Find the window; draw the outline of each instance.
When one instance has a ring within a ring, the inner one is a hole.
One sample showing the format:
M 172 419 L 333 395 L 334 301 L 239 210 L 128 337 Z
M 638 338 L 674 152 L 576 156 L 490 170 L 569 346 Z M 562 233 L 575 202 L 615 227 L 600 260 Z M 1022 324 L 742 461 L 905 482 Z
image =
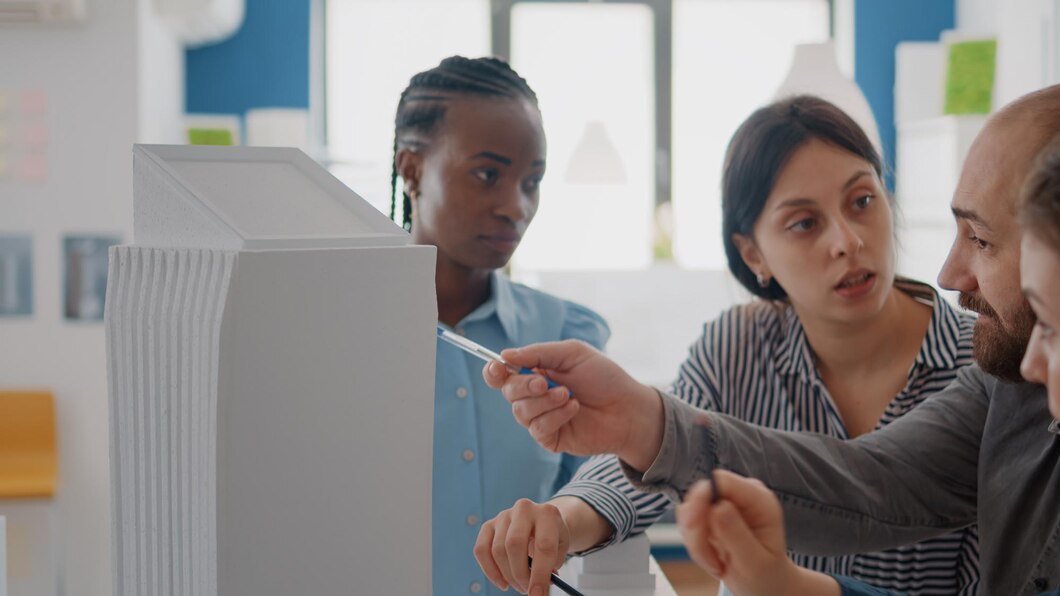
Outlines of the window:
M 788 72 L 795 44 L 827 41 L 829 25 L 828 3 L 821 0 L 674 0 L 673 60 L 673 204 L 675 261 L 686 267 L 717 269 L 727 268 L 721 237 L 720 186 L 724 153 L 730 138 L 740 123 L 756 109 L 770 101 Z
M 399 95 L 413 73 L 432 67 L 448 55 L 505 55 L 538 93 L 549 145 L 548 172 L 542 187 L 540 210 L 512 264 L 519 271 L 588 269 L 641 270 L 652 263 L 656 203 L 672 200 L 673 254 L 679 266 L 722 270 L 726 264 L 720 236 L 720 175 L 725 147 L 739 122 L 769 100 L 787 72 L 796 43 L 825 41 L 829 35 L 828 0 L 625 0 L 597 2 L 522 0 L 326 0 L 326 90 L 327 134 L 333 173 L 384 212 L 389 212 L 394 112 Z M 673 80 L 669 89 L 657 89 L 658 81 Z
M 332 173 L 384 213 L 389 213 L 394 118 L 398 100 L 413 74 L 437 65 L 443 58 L 456 54 L 476 56 L 489 54 L 489 0 L 327 0 L 325 21 L 325 77 L 328 150 Z
M 655 123 L 652 13 L 643 4 L 605 4 L 518 2 L 511 12 L 511 63 L 531 84 L 538 96 L 548 143 L 548 172 L 542 184 L 540 209 L 514 259 L 513 267 L 521 269 L 642 269 L 651 264 L 652 222 L 654 203 L 654 163 Z M 586 42 L 586 31 L 592 31 L 590 44 Z

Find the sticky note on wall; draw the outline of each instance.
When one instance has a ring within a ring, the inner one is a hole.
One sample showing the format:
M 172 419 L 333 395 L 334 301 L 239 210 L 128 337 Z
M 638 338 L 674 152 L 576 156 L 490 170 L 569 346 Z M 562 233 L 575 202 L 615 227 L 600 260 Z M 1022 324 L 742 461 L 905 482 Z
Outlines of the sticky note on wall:
M 976 40 L 950 43 L 946 77 L 944 114 L 989 114 L 992 108 L 992 100 L 996 63 L 997 40 Z
M 193 145 L 211 145 L 230 146 L 239 145 L 241 141 L 242 117 L 232 114 L 185 114 L 184 127 L 186 138 L 186 142 Z
M 191 128 L 188 131 L 188 139 L 190 144 L 197 145 L 211 145 L 230 146 L 235 145 L 232 131 L 227 129 Z

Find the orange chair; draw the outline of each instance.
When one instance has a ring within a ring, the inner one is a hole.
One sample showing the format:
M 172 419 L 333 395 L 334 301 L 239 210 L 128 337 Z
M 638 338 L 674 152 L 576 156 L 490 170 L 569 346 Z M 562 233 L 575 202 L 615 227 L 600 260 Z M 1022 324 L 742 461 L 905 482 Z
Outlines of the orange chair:
M 52 497 L 55 493 L 58 473 L 58 460 L 56 438 L 56 420 L 54 398 L 50 392 L 40 391 L 0 391 L 0 498 Z

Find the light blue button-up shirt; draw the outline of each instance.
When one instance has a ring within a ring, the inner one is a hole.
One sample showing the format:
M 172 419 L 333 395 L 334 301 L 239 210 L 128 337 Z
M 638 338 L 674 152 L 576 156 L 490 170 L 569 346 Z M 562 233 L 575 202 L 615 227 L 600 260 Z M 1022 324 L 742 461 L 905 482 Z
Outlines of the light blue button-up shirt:
M 481 376 L 484 362 L 441 340 L 437 347 L 433 473 L 432 543 L 434 596 L 460 596 L 472 594 L 502 594 L 488 582 L 474 558 L 473 547 L 482 524 L 524 497 L 540 502 L 548 499 L 571 478 L 584 459 L 546 451 L 514 420 L 510 406 L 499 392 L 488 387 Z M 498 272 L 492 275 L 490 299 L 457 324 L 453 330 L 495 351 L 545 341 L 580 339 L 602 350 L 610 334 L 606 321 L 589 309 L 512 282 Z

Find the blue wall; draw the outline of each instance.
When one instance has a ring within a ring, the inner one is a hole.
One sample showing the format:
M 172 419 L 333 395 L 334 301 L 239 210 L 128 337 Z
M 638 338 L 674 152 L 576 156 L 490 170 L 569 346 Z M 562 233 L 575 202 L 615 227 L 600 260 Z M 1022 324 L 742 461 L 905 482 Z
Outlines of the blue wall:
M 310 0 L 246 0 L 245 22 L 235 36 L 219 44 L 188 51 L 186 55 L 186 111 L 190 113 L 208 113 L 243 114 L 251 107 L 309 108 L 309 30 Z
M 855 0 L 855 77 L 875 114 L 888 167 L 893 169 L 895 161 L 894 91 L 895 73 L 895 48 L 899 41 L 937 41 L 941 32 L 955 26 L 955 0 Z M 893 176 L 888 174 L 888 184 L 893 190 Z

